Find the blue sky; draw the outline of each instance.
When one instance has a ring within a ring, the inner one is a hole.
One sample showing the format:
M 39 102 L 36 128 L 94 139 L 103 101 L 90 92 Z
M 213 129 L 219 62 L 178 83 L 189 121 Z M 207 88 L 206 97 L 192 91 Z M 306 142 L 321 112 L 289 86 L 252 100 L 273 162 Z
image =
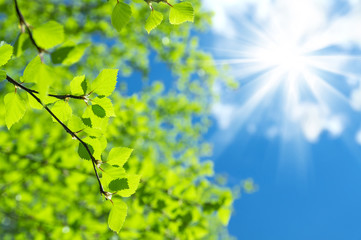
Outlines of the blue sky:
M 213 88 L 220 96 L 220 101 L 213 104 L 212 113 L 214 124 L 207 135 L 208 140 L 214 144 L 214 157 L 216 173 L 228 175 L 229 186 L 239 185 L 244 179 L 253 178 L 259 190 L 251 195 L 243 194 L 235 203 L 235 209 L 229 225 L 229 232 L 239 239 L 254 240 L 361 240 L 361 42 L 361 1 L 357 0 L 222 0 L 204 0 L 204 7 L 215 12 L 213 30 L 201 36 L 201 47 L 213 54 L 217 65 L 231 67 L 229 72 L 240 85 L 239 90 L 231 90 L 225 87 L 221 80 Z M 168 79 L 164 84 L 169 85 L 170 73 L 163 64 L 156 61 L 156 56 L 151 55 L 151 81 Z M 141 76 L 130 75 L 129 93 L 141 91 Z
M 207 9 L 215 11 L 213 31 L 202 37 L 204 49 L 212 52 L 219 66 L 230 65 L 230 74 L 241 84 L 237 91 L 227 89 L 221 82 L 213 87 L 221 95 L 221 101 L 213 105 L 213 114 L 216 124 L 209 133 L 209 140 L 214 143 L 216 173 L 227 173 L 230 186 L 252 176 L 259 188 L 255 194 L 247 195 L 236 201 L 234 214 L 229 225 L 229 231 L 239 239 L 316 240 L 361 239 L 361 85 L 361 2 L 357 0 L 334 1 L 328 0 L 207 0 L 203 2 Z

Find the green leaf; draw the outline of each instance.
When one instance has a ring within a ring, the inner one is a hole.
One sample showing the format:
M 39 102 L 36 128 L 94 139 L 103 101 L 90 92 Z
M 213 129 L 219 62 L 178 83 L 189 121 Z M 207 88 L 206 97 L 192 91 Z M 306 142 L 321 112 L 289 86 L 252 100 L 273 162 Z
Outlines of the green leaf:
M 94 104 L 90 107 L 92 107 L 92 110 L 95 115 L 101 118 L 104 118 L 106 115 L 105 111 L 100 105 Z
M 82 118 L 81 117 L 83 123 L 88 127 L 92 128 L 92 122 L 90 118 L 87 118 L 87 116 L 83 115 Z
M 24 71 L 24 73 L 23 78 L 24 82 L 33 82 L 38 83 L 36 87 L 39 92 L 40 98 L 42 100 L 46 99 L 49 87 L 57 76 L 56 74 L 53 74 L 53 69 L 45 64 L 41 62 L 41 60 L 39 56 L 37 56 L 28 64 Z
M 78 155 L 79 155 L 81 159 L 87 160 L 91 160 L 91 158 L 88 152 L 84 146 L 83 144 L 79 143 L 78 150 Z M 93 147 L 89 144 L 86 143 L 86 144 L 88 147 L 91 154 L 93 155 L 94 151 Z
M 177 4 L 176 4 L 170 9 L 170 13 L 169 18 L 171 24 L 180 24 L 187 21 L 193 22 L 194 20 L 194 11 L 191 3 L 187 2 L 182 2 Z
M 113 10 L 111 18 L 111 22 L 114 27 L 118 31 L 120 31 L 129 21 L 132 13 L 131 9 L 129 5 L 121 2 L 118 2 L 115 6 Z
M 0 81 L 5 80 L 7 75 L 5 71 L 1 70 L 0 71 Z
M 0 66 L 2 66 L 4 65 L 10 60 L 13 53 L 13 47 L 10 45 L 3 42 L 1 42 L 0 45 Z
M 108 98 L 98 98 L 98 97 L 92 100 L 92 109 L 95 115 L 96 115 L 99 117 L 114 117 L 115 115 L 113 105 L 111 102 L 112 101 Z M 98 111 L 98 115 L 94 110 L 95 106 Z M 102 116 L 99 116 L 100 115 Z
M 59 23 L 54 21 L 50 21 L 38 27 L 33 30 L 33 36 L 35 41 L 41 48 L 45 49 L 49 49 L 54 47 L 57 45 L 61 44 L 64 40 L 64 27 Z
M 92 91 L 100 96 L 108 96 L 114 91 L 116 84 L 117 77 L 118 71 L 117 69 L 105 69 L 100 72 L 100 73 L 96 78 L 92 84 Z
M 6 125 L 8 129 L 10 129 L 12 125 L 20 120 L 24 115 L 26 111 L 25 102 L 20 98 L 18 94 L 14 93 L 9 93 L 5 95 L 4 100 L 6 113 L 5 118 Z
M 161 23 L 163 19 L 163 14 L 154 10 L 152 11 L 151 11 L 150 15 L 147 20 L 145 26 L 145 28 L 147 31 L 149 33 Z
M 82 44 L 74 45 L 65 44 L 51 53 L 51 59 L 54 64 L 72 65 L 80 60 L 89 44 L 85 43 Z
M 101 168 L 103 169 L 104 173 L 109 175 L 111 179 L 115 179 L 120 177 L 124 175 L 125 173 L 125 172 L 124 168 L 116 166 L 117 165 L 113 166 L 107 163 L 102 163 Z
M 108 225 L 110 229 L 118 233 L 122 227 L 124 222 L 127 215 L 127 205 L 119 198 L 114 197 L 113 200 L 114 204 L 109 214 L 108 221 Z
M 117 194 L 123 197 L 128 197 L 134 194 L 136 191 L 138 187 L 140 180 L 140 176 L 138 175 L 125 175 L 125 177 L 116 179 L 110 182 L 109 185 L 109 189 L 112 191 L 116 191 Z
M 37 109 L 41 109 L 44 107 L 34 98 L 29 93 L 28 95 L 28 101 L 31 108 Z M 45 105 L 52 104 L 59 100 L 57 99 L 49 96 L 45 96 L 45 97 L 41 99 L 42 103 Z
M 114 192 L 118 195 L 122 197 L 128 197 L 134 194 L 136 191 L 140 182 L 140 176 L 138 175 L 118 174 L 124 169 L 122 168 L 118 168 L 113 167 L 113 169 L 111 173 L 107 173 L 104 169 L 103 177 L 102 175 L 101 181 L 105 189 L 108 191 Z M 109 167 L 107 170 L 109 171 Z
M 109 187 L 110 191 L 117 191 L 128 190 L 130 188 L 128 183 L 128 179 L 124 177 L 125 178 L 118 178 L 113 180 L 109 183 Z
M 91 106 L 88 106 L 82 116 L 83 122 L 88 126 L 94 129 L 105 130 L 108 124 L 109 118 L 101 118 L 94 114 L 93 110 Z
M 52 69 L 48 66 L 44 64 L 40 64 L 40 65 L 37 72 L 35 76 L 36 78 L 37 87 L 39 92 L 40 97 L 41 99 L 45 99 L 48 92 L 49 88 L 53 81 L 54 77 L 52 71 Z
M 124 167 L 123 166 L 129 158 L 133 150 L 133 149 L 128 148 L 124 147 L 115 147 L 114 149 L 113 147 L 109 153 L 108 158 L 106 162 L 107 163 L 111 165 L 115 165 L 120 167 Z
M 82 130 L 86 128 L 86 126 L 83 122 L 82 119 L 75 115 L 72 115 L 68 122 L 68 128 L 72 130 L 73 132 L 77 132 Z
M 39 66 L 42 64 L 39 55 L 29 62 L 29 63 L 26 67 L 23 74 L 23 78 L 24 82 L 29 82 L 27 83 L 33 82 L 37 82 L 36 77 L 38 70 Z
M 94 137 L 87 137 L 83 139 L 82 139 L 89 147 L 90 152 L 91 152 L 95 159 L 99 160 L 101 159 L 101 155 L 105 148 L 106 148 L 107 142 L 105 138 L 101 136 L 96 138 Z M 83 159 L 87 160 L 91 160 L 91 158 L 85 148 L 82 144 L 79 144 L 78 150 L 79 156 Z
M 84 133 L 88 134 L 90 136 L 96 137 L 100 137 L 104 135 L 104 131 L 103 130 L 89 127 L 87 127 L 84 129 Z M 84 123 L 84 119 L 82 119 L 83 121 Z
M 70 84 L 71 89 L 71 93 L 74 95 L 82 96 L 86 94 L 87 88 L 87 83 L 85 79 L 85 75 L 80 76 L 74 77 Z
M 31 44 L 28 34 L 24 33 L 20 33 L 18 36 L 14 45 L 14 56 L 18 57 L 22 55 L 22 54 Z
M 57 101 L 52 107 L 51 110 L 59 120 L 65 123 L 71 118 L 72 114 L 72 110 L 68 103 L 66 101 L 60 100 L 61 101 Z M 52 121 L 57 122 L 54 117 Z
M 103 186 L 105 191 L 110 191 L 109 187 L 109 183 L 116 178 L 118 178 L 124 175 L 123 173 L 121 176 L 112 177 L 114 176 L 110 174 L 109 174 L 106 172 L 102 172 L 101 181 L 101 182 Z M 107 166 L 104 162 L 101 166 L 101 167 L 105 166 L 103 167 L 107 168 Z M 109 163 L 108 166 L 110 166 Z
M 31 108 L 38 109 L 42 109 L 43 107 L 38 101 L 29 94 L 28 95 L 28 101 Z

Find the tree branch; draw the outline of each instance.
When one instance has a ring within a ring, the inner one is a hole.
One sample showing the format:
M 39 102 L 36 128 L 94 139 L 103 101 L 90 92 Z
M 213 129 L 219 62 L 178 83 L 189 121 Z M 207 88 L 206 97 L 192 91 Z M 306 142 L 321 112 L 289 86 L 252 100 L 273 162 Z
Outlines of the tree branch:
M 42 48 L 36 43 L 34 39 L 29 25 L 26 21 L 19 8 L 17 0 L 14 0 L 15 5 L 15 9 L 18 17 L 19 18 L 19 22 L 23 33 L 24 31 L 24 26 L 29 36 L 30 40 L 32 43 L 36 48 L 40 56 L 42 55 L 43 52 L 46 52 L 46 50 Z M 43 60 L 43 58 L 41 56 L 42 62 Z
M 88 153 L 92 161 L 93 166 L 96 177 L 99 185 L 100 193 L 105 195 L 106 194 L 100 180 L 96 167 L 96 161 L 97 161 L 91 152 L 88 146 L 83 140 L 78 137 L 76 133 L 69 129 L 45 104 L 41 103 L 43 102 L 35 95 L 36 91 L 25 87 L 7 75 L 6 80 L 11 83 L 15 86 L 23 90 L 24 90 L 34 98 L 37 102 L 41 104 L 48 113 L 63 127 L 65 131 L 69 134 L 75 139 L 79 141 L 84 147 Z
M 62 95 L 54 94 L 48 94 L 48 96 L 63 100 L 66 100 L 71 98 L 73 99 L 86 100 L 87 98 L 87 96 L 85 95 L 80 96 L 69 94 Z M 39 92 L 35 90 L 27 88 L 28 87 L 23 86 L 23 89 L 27 91 L 27 92 L 31 92 L 34 93 L 39 94 Z
M 48 96 L 60 99 L 65 100 L 70 98 L 75 99 L 85 100 L 86 98 L 86 96 L 78 96 L 69 94 L 63 95 L 48 94 Z

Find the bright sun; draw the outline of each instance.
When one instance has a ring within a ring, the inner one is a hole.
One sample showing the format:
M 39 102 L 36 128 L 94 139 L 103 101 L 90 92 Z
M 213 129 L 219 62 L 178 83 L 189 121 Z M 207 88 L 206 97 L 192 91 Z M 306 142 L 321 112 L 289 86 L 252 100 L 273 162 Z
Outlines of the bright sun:
M 278 68 L 282 73 L 300 74 L 306 69 L 308 60 L 307 56 L 301 51 L 301 46 L 287 42 L 281 42 L 277 43 L 270 44 L 258 49 L 254 49 L 251 53 L 255 59 L 255 61 L 262 65 L 266 68 Z
M 360 19 L 360 7 L 343 9 L 341 13 L 329 14 L 335 9 L 333 1 L 323 1 L 309 0 L 301 1 L 281 0 L 258 1 L 229 1 L 236 6 L 242 6 L 242 2 L 251 2 L 249 6 L 257 5 L 256 9 L 244 7 L 244 16 L 236 11 L 237 15 L 227 18 L 227 21 L 218 21 L 222 27 L 218 29 L 222 36 L 216 41 L 217 45 L 213 48 L 216 58 L 216 64 L 230 69 L 230 75 L 239 82 L 240 88 L 233 92 L 219 84 L 215 88 L 221 97 L 220 103 L 215 104 L 212 110 L 222 130 L 213 136 L 213 140 L 218 148 L 227 146 L 237 135 L 241 130 L 250 134 L 258 136 L 263 135 L 271 139 L 279 139 L 283 142 L 292 142 L 302 150 L 304 139 L 308 142 L 316 142 L 324 136 L 338 137 L 345 132 L 349 122 L 348 114 L 356 110 L 361 111 L 360 91 L 361 87 L 360 77 L 361 73 L 360 68 L 361 61 L 360 34 L 355 30 Z M 221 20 L 224 14 L 219 14 Z
M 236 132 L 233 128 L 241 128 L 244 124 L 247 128 L 264 130 L 267 136 L 282 136 L 282 139 L 293 139 L 301 134 L 310 142 L 316 142 L 323 131 L 327 131 L 333 136 L 339 135 L 343 130 L 343 117 L 333 113 L 340 110 L 339 106 L 346 106 L 349 102 L 336 86 L 341 82 L 334 76 L 344 75 L 340 63 L 346 60 L 355 59 L 351 56 L 346 54 L 329 54 L 322 51 L 327 45 L 322 48 L 317 47 L 324 45 L 319 42 L 313 40 L 318 35 L 311 35 L 306 39 L 303 34 L 292 35 L 280 27 L 277 32 L 270 29 L 263 31 L 250 27 L 254 35 L 237 42 L 233 47 L 239 50 L 224 50 L 231 58 L 216 61 L 222 65 L 227 64 L 233 66 L 233 76 L 240 81 L 242 94 L 234 97 L 234 101 L 241 102 L 239 106 L 233 103 L 226 105 L 225 113 L 221 111 L 220 115 L 225 116 L 224 128 L 230 127 L 232 133 L 228 134 L 230 140 Z M 250 122 L 258 127 L 247 126 Z M 227 99 L 233 99 L 228 94 Z

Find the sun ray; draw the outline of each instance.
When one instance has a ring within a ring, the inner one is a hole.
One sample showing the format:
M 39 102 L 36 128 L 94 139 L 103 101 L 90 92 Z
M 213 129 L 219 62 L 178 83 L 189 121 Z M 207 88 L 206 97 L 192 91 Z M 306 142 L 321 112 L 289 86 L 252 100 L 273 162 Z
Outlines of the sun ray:
M 345 65 L 350 62 L 359 62 L 361 65 L 361 56 L 345 55 L 328 55 L 324 56 L 314 56 L 310 57 L 310 65 L 314 68 L 318 68 L 318 69 L 326 71 L 330 73 L 341 75 L 348 78 L 359 78 L 361 74 L 349 73 L 351 72 L 345 70 Z
M 212 63 L 218 66 L 229 65 L 233 77 L 239 81 L 241 87 L 234 95 L 227 93 L 227 101 L 220 102 L 218 106 L 219 113 L 214 113 L 217 118 L 228 118 L 223 130 L 214 136 L 214 141 L 225 141 L 217 143 L 225 146 L 236 136 L 238 131 L 245 129 L 250 122 L 262 128 L 264 132 L 271 127 L 276 128 L 275 132 L 283 139 L 294 139 L 315 142 L 322 131 L 329 131 L 332 135 L 339 134 L 344 112 L 352 109 L 350 105 L 350 95 L 353 88 L 361 79 L 361 50 L 351 52 L 351 48 L 344 45 L 340 47 L 333 45 L 334 41 L 326 38 L 329 29 L 321 27 L 308 26 L 304 25 L 313 23 L 309 21 L 303 25 L 302 21 L 299 22 L 301 30 L 294 29 L 291 25 L 276 16 L 268 22 L 256 23 L 245 19 L 237 20 L 239 32 L 225 38 L 217 42 L 217 47 L 208 48 L 215 52 L 216 60 Z M 360 65 L 360 71 L 349 71 L 347 66 L 351 63 Z M 228 108 L 229 115 L 223 117 L 220 109 L 223 105 Z M 226 90 L 220 90 L 221 95 Z
M 318 102 L 322 104 L 324 106 L 335 106 L 338 104 L 342 104 L 347 105 L 349 102 L 348 98 L 337 89 L 334 87 L 329 83 L 317 75 L 311 73 L 307 71 L 304 72 L 305 76 L 305 79 L 311 91 L 310 92 L 316 97 L 317 101 Z

